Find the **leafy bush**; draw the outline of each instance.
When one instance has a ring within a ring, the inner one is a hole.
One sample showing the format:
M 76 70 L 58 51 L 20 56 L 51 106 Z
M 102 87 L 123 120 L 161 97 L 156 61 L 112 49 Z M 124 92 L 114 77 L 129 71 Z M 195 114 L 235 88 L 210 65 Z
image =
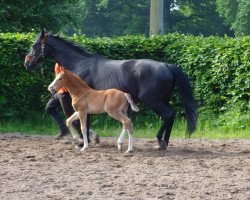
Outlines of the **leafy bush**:
M 29 49 L 35 36 L 34 34 L 21 34 L 17 33 L 15 34 L 9 33 L 7 34 L 0 34 L 0 71 L 1 77 L 0 81 L 1 85 L 0 90 L 0 117 L 6 116 L 17 115 L 22 116 L 27 114 L 27 111 L 33 110 L 36 111 L 41 110 L 43 106 L 41 100 L 44 94 L 47 94 L 45 86 L 48 80 L 43 79 L 40 73 L 31 73 L 26 70 L 24 66 L 24 59 L 25 55 Z
M 201 112 L 209 112 L 219 114 L 230 110 L 233 105 L 238 104 L 241 111 L 247 112 L 249 105 L 249 89 L 250 81 L 249 77 L 250 65 L 250 37 L 233 38 L 212 36 L 208 37 L 177 34 L 168 34 L 149 38 L 142 36 L 126 36 L 114 38 L 98 38 L 92 39 L 81 36 L 75 36 L 68 39 L 83 46 L 91 52 L 96 52 L 110 58 L 117 59 L 150 58 L 168 63 L 174 63 L 180 66 L 188 75 L 191 81 L 196 99 L 199 105 Z M 40 64 L 47 68 L 45 71 L 45 78 L 39 73 L 29 73 L 23 65 L 25 54 L 29 49 L 35 36 L 33 33 L 27 34 L 9 34 L 0 34 L 0 71 L 1 75 L 0 100 L 0 117 L 12 115 L 26 115 L 28 110 L 37 111 L 41 112 L 44 108 L 43 98 L 48 95 L 46 87 L 54 77 L 52 63 L 48 62 Z M 174 107 L 180 108 L 178 100 L 178 95 L 174 95 L 174 98 L 170 100 Z M 142 109 L 142 113 L 146 115 L 151 115 L 146 109 Z

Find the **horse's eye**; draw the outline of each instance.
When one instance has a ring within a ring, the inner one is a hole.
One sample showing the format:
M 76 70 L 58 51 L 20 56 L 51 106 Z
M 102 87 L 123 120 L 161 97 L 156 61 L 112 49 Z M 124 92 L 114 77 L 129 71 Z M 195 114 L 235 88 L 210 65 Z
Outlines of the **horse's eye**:
M 59 79 L 58 77 L 58 80 L 62 80 L 61 76 Z

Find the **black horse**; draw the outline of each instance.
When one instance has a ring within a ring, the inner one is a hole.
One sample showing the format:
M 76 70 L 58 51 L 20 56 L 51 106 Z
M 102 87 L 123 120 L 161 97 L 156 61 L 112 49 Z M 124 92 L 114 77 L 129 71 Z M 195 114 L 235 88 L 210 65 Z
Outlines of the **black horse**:
M 198 116 L 197 107 L 196 103 L 193 97 L 192 90 L 188 78 L 179 67 L 173 64 L 164 63 L 148 59 L 116 60 L 108 59 L 101 55 L 88 53 L 85 49 L 60 37 L 51 34 L 46 31 L 42 31 L 37 37 L 28 54 L 25 59 L 25 67 L 29 70 L 33 70 L 36 64 L 45 58 L 51 57 L 62 66 L 78 75 L 89 84 L 90 87 L 99 90 L 101 89 L 116 88 L 130 94 L 136 102 L 142 102 L 156 113 L 161 116 L 163 123 L 157 135 L 158 143 L 160 149 L 166 149 L 169 141 L 171 131 L 174 121 L 174 113 L 169 107 L 168 103 L 172 92 L 175 86 L 177 86 L 180 96 L 181 95 L 187 119 L 187 128 L 189 135 L 195 130 Z M 165 131 L 164 140 L 162 139 Z

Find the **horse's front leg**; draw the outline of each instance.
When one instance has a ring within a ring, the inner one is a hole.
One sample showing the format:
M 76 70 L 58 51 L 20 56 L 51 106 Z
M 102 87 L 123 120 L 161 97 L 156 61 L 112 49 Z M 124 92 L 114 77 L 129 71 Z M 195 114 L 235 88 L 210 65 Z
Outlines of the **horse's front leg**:
M 79 117 L 81 125 L 81 130 L 83 135 L 83 139 L 84 145 L 82 149 L 81 150 L 81 151 L 85 151 L 88 147 L 89 146 L 88 142 L 87 131 L 87 126 L 86 122 L 87 118 L 87 113 L 79 111 Z
M 80 139 L 79 135 L 73 125 L 73 121 L 74 121 L 78 119 L 79 119 L 79 117 L 78 112 L 73 113 L 66 121 L 66 124 L 70 131 L 74 139 L 78 139 L 76 140 Z
M 86 124 L 87 132 L 86 130 L 87 134 L 87 136 L 89 143 L 90 141 L 90 122 L 91 124 L 90 119 L 91 116 L 88 114 L 87 116 L 87 120 Z

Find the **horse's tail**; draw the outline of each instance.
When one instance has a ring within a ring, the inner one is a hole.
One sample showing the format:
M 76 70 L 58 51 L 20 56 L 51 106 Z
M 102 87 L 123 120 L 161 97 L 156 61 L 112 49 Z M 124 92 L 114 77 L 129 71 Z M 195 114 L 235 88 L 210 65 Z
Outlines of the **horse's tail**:
M 124 94 L 130 105 L 132 109 L 133 110 L 137 112 L 139 111 L 139 109 L 135 103 L 134 102 L 130 94 L 126 93 L 124 93 Z
M 196 128 L 196 127 L 198 116 L 198 108 L 195 100 L 193 96 L 192 88 L 191 87 L 190 82 L 187 76 L 178 66 L 174 65 L 168 65 L 168 66 L 174 75 L 175 84 L 176 84 L 178 91 L 182 99 L 184 105 L 187 121 L 187 129 L 189 136 Z

